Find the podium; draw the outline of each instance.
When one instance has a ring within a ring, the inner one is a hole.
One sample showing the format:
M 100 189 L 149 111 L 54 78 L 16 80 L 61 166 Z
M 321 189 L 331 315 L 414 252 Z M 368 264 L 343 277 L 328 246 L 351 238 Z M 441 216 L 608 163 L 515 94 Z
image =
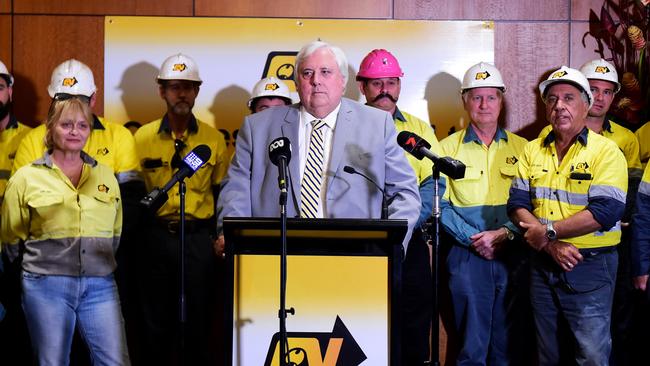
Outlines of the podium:
M 287 309 L 295 308 L 295 314 L 287 316 L 288 358 L 295 365 L 323 366 L 348 365 L 398 365 L 400 358 L 400 341 L 399 308 L 401 286 L 402 240 L 408 228 L 405 220 L 335 219 L 287 219 Z M 279 332 L 278 328 L 280 251 L 281 247 L 279 218 L 225 218 L 223 226 L 226 240 L 226 297 L 225 326 L 232 331 L 232 337 L 226 336 L 226 364 L 241 366 L 279 366 Z

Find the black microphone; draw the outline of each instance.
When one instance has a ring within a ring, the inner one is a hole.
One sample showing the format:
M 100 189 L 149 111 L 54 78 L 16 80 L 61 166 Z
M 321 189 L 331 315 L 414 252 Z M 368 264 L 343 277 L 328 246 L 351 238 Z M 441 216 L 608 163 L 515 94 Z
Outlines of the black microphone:
M 269 158 L 272 163 L 277 166 L 279 170 L 278 181 L 280 192 L 280 204 L 285 206 L 287 195 L 287 167 L 291 157 L 291 145 L 289 139 L 285 137 L 281 137 L 273 140 L 269 146 Z
M 451 179 L 460 179 L 464 178 L 465 170 L 465 166 L 461 161 L 448 157 L 439 157 L 428 149 L 432 146 L 428 142 L 420 137 L 416 134 L 408 131 L 401 131 L 397 137 L 397 144 L 405 150 L 420 160 L 426 157 L 432 160 L 440 172 L 446 175 Z
M 152 210 L 156 211 L 167 201 L 168 197 L 167 192 L 178 182 L 188 177 L 190 177 L 202 166 L 209 160 L 211 153 L 210 149 L 207 145 L 203 144 L 197 146 L 182 159 L 181 167 L 177 170 L 169 181 L 165 185 L 162 189 L 157 187 L 156 187 L 146 196 L 139 203 Z
M 384 189 L 379 186 L 375 181 L 364 174 L 358 171 L 354 168 L 350 166 L 346 165 L 343 170 L 347 173 L 352 174 L 356 174 L 361 176 L 374 185 L 382 194 L 382 206 L 381 219 L 388 219 L 388 202 L 387 195 Z

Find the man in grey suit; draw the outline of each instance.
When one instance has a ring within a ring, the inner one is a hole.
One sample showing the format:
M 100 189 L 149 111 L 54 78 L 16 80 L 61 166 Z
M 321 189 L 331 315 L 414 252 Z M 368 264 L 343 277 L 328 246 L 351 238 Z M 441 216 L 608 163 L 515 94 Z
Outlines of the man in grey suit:
M 409 229 L 403 244 L 405 248 L 419 214 L 420 202 L 417 183 L 411 167 L 396 141 L 396 130 L 391 116 L 386 112 L 343 98 L 348 72 L 347 59 L 340 49 L 320 41 L 314 41 L 301 49 L 296 58 L 296 83 L 301 102 L 297 104 L 272 108 L 246 117 L 238 135 L 236 152 L 222 186 L 218 202 L 218 220 L 220 229 L 224 217 L 280 217 L 278 179 L 278 168 L 271 163 L 268 156 L 268 145 L 278 137 L 287 137 L 292 145 L 293 155 L 289 165 L 289 181 L 287 213 L 287 217 L 343 218 L 381 218 L 382 192 L 359 176 L 345 173 L 343 168 L 348 165 L 371 178 L 386 191 L 389 198 L 388 219 L 408 219 Z M 220 237 L 216 250 L 223 253 L 223 237 Z

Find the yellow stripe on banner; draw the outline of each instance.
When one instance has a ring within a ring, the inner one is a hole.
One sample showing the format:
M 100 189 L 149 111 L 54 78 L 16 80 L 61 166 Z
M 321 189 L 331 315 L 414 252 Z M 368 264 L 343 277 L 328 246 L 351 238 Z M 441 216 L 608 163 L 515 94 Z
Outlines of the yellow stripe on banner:
M 385 231 L 370 231 L 348 230 L 323 231 L 307 230 L 290 230 L 287 231 L 287 237 L 304 238 L 329 238 L 352 239 L 370 238 L 371 239 L 386 239 L 389 234 Z M 240 235 L 246 237 L 279 237 L 280 233 L 278 229 L 244 229 L 235 231 Z

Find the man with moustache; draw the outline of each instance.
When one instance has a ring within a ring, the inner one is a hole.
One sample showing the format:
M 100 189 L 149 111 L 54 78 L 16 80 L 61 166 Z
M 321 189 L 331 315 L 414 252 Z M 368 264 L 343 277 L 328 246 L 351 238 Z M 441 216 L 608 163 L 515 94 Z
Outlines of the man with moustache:
M 627 165 L 624 156 L 614 142 L 588 129 L 586 119 L 594 100 L 589 82 L 580 71 L 563 66 L 539 84 L 540 93 L 546 107 L 546 116 L 553 130 L 546 136 L 528 143 L 520 157 L 516 175 L 511 187 L 508 203 L 508 212 L 512 221 L 525 231 L 524 238 L 534 252 L 531 258 L 531 301 L 536 327 L 539 365 L 579 364 L 608 365 L 611 349 L 610 320 L 618 257 L 616 247 L 621 237 L 620 223 L 625 207 L 627 184 Z
M 287 194 L 297 199 L 290 199 L 287 208 L 287 217 L 300 216 L 306 218 L 381 218 L 382 192 L 359 176 L 344 172 L 344 167 L 349 165 L 374 179 L 386 192 L 389 198 L 388 219 L 407 219 L 409 229 L 403 243 L 405 249 L 419 214 L 420 202 L 414 175 L 396 141 L 396 132 L 391 117 L 388 113 L 359 104 L 343 97 L 348 74 L 347 60 L 341 49 L 320 41 L 313 41 L 302 48 L 296 58 L 296 80 L 300 103 L 287 106 L 280 106 L 247 116 L 239 132 L 235 155 L 223 183 L 218 205 L 220 226 L 224 217 L 280 217 L 278 201 L 280 193 L 277 185 L 278 169 L 268 159 L 268 146 L 275 138 L 284 137 L 290 139 L 294 154 L 288 166 L 291 183 Z M 222 239 L 217 250 L 221 251 L 224 244 Z
M 419 187 L 421 202 L 420 214 L 404 260 L 402 276 L 403 289 L 402 296 L 403 311 L 402 332 L 402 364 L 407 365 L 423 364 L 429 357 L 429 334 L 431 318 L 431 274 L 429 248 L 424 240 L 421 225 L 432 215 L 434 183 L 432 177 L 433 162 L 429 159 L 419 160 L 406 151 L 404 153 L 415 174 Z M 439 143 L 430 124 L 398 108 L 396 104 L 399 98 L 401 89 L 401 78 L 404 74 L 396 57 L 386 49 L 376 49 L 368 53 L 361 62 L 356 78 L 361 92 L 366 98 L 367 105 L 383 110 L 391 114 L 396 130 L 413 132 L 431 144 L 430 150 L 439 155 L 441 154 Z
M 215 229 L 215 204 L 220 182 L 227 168 L 226 145 L 223 135 L 215 129 L 197 119 L 192 112 L 202 82 L 197 65 L 193 59 L 183 54 L 175 54 L 163 62 L 157 79 L 160 97 L 166 102 L 167 111 L 163 117 L 142 126 L 135 134 L 138 156 L 148 191 L 165 185 L 182 164 L 182 159 L 198 145 L 204 144 L 210 147 L 211 155 L 205 165 L 186 181 L 185 268 L 186 303 L 185 348 L 181 354 L 179 347 L 179 260 L 180 198 L 178 184 L 168 191 L 168 199 L 151 220 L 147 237 L 142 244 L 138 255 L 141 273 L 139 286 L 142 297 L 145 348 L 143 358 L 152 364 L 169 364 L 175 360 L 180 364 L 195 365 L 212 364 L 214 360 L 213 348 L 209 344 L 215 316 L 219 314 L 217 297 L 220 266 L 213 249 Z

